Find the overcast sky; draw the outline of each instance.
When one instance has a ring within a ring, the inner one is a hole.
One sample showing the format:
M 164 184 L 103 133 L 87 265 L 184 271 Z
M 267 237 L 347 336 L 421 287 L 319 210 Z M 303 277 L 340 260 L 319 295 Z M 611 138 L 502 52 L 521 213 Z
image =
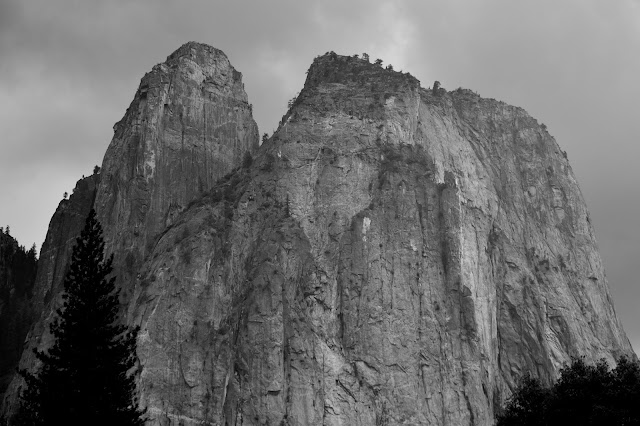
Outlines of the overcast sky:
M 114 0 L 0 0 L 0 226 L 11 225 L 11 233 L 26 247 L 35 242 L 40 249 L 50 219 L 65 191 L 70 193 L 79 177 L 90 174 L 94 165 L 100 164 L 112 135 L 112 125 L 123 116 L 143 74 L 189 40 L 207 43 L 224 51 L 242 77 L 261 133 L 273 131 L 286 108 L 286 103 L 303 85 L 306 70 L 315 56 L 332 50 L 345 55 L 365 52 L 417 77 L 425 88 L 438 79 L 450 91 L 460 86 L 523 108 L 545 125 L 567 153 L 590 209 L 618 313 L 635 348 L 640 354 L 640 184 L 640 0 L 519 0 L 321 1 L 208 0 L 204 1 Z

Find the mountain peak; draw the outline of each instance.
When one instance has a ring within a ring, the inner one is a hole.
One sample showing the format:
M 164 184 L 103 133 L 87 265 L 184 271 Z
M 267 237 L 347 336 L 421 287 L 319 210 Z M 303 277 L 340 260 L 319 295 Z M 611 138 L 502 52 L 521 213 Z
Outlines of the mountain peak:
M 129 325 L 139 325 L 140 401 L 148 408 L 150 425 L 231 423 L 274 424 L 450 424 L 473 426 L 494 424 L 494 413 L 523 373 L 549 384 L 572 357 L 584 355 L 587 362 L 634 354 L 613 308 L 587 208 L 568 162 L 551 135 L 523 110 L 464 90 L 423 89 L 416 78 L 379 61 L 328 52 L 312 61 L 304 86 L 268 143 L 258 146 L 259 135 L 241 79 L 223 52 L 205 44 L 190 42 L 180 47 L 143 79 L 108 148 L 93 197 L 70 197 L 51 222 L 33 291 L 39 318 L 29 333 L 19 368 L 32 369 L 38 366 L 32 348 L 46 349 L 52 340 L 45 330 L 59 298 L 77 227 L 72 226 L 83 214 L 68 215 L 72 207 L 94 207 L 103 226 L 107 252 L 115 254 L 113 263 Z M 21 382 L 16 378 L 7 391 L 3 414 L 14 412 Z
M 197 62 L 205 58 L 222 57 L 228 61 L 226 54 L 222 51 L 206 44 L 193 41 L 189 41 L 181 46 L 168 56 L 166 62 L 169 62 L 186 56 Z
M 411 88 L 418 88 L 421 82 L 409 73 L 393 70 L 392 66 L 383 67 L 382 62 L 370 62 L 368 58 L 362 58 L 357 55 L 351 56 L 338 55 L 334 52 L 328 52 L 323 55 L 317 56 L 311 65 L 307 73 L 307 79 L 305 83 L 305 89 L 324 83 L 339 83 L 346 84 L 350 83 L 383 84 L 393 87 L 403 86 L 407 86 Z

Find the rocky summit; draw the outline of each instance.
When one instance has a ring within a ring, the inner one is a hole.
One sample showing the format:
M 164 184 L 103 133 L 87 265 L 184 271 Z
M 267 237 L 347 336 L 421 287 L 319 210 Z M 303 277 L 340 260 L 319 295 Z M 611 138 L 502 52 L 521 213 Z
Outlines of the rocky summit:
M 528 372 L 548 384 L 571 357 L 583 355 L 590 362 L 634 354 L 614 311 L 589 214 L 565 154 L 545 128 L 523 110 L 466 90 L 424 89 L 416 78 L 357 58 L 328 53 L 313 60 L 304 87 L 272 136 L 258 148 L 258 133 L 240 76 L 219 49 L 188 42 L 145 76 L 124 118 L 118 124 L 99 173 L 81 181 L 70 199 L 62 202 L 51 222 L 33 291 L 40 313 L 27 337 L 20 367 L 37 368 L 30 348 L 50 345 L 47 325 L 60 302 L 61 278 L 69 261 L 70 247 L 89 208 L 95 207 L 105 230 L 107 250 L 115 255 L 116 276 L 123 289 L 123 309 L 130 324 L 139 325 L 138 350 L 142 370 L 139 388 L 152 425 L 492 425 L 495 412 L 522 375 Z M 20 381 L 16 376 L 4 397 L 3 412 L 12 414 Z

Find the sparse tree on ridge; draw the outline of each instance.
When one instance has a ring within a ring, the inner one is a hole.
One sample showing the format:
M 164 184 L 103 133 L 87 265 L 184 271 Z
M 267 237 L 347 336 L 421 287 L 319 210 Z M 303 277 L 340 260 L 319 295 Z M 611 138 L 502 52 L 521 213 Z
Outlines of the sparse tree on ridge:
M 94 210 L 90 211 L 84 228 L 73 249 L 72 261 L 64 281 L 63 306 L 56 311 L 56 317 L 50 325 L 50 331 L 55 340 L 48 352 L 33 350 L 43 367 L 35 374 L 20 370 L 27 387 L 21 391 L 19 411 L 15 425 L 144 425 L 144 411 L 139 409 L 136 394 L 137 363 L 136 344 L 137 330 L 120 324 L 119 317 L 119 292 L 115 287 L 115 278 L 111 277 L 113 256 L 105 259 L 102 231 Z

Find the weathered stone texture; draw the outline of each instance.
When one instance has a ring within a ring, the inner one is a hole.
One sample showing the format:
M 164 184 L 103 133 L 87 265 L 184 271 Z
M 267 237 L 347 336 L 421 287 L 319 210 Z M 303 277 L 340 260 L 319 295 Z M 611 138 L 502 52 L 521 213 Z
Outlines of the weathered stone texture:
M 240 164 L 244 155 L 257 149 L 259 141 L 258 132 L 239 73 L 232 66 L 224 53 L 207 45 L 191 42 L 182 46 L 143 78 L 132 102 L 121 121 L 114 126 L 114 136 L 104 157 L 99 180 L 91 183 L 91 197 L 85 197 L 77 204 L 78 194 L 74 193 L 69 201 L 62 202 L 52 220 L 43 249 L 36 287 L 36 311 L 43 313 L 34 326 L 21 363 L 22 368 L 35 368 L 34 358 L 30 348 L 34 346 L 48 347 L 48 322 L 56 307 L 55 301 L 62 291 L 62 283 L 75 239 L 79 234 L 90 208 L 94 207 L 103 226 L 107 252 L 115 254 L 114 269 L 125 307 L 132 292 L 139 264 L 162 230 L 193 200 L 199 198 L 221 177 Z M 14 410 L 18 387 L 22 381 L 16 377 L 2 409 L 10 413 Z
M 107 251 L 117 253 L 115 264 L 121 283 L 133 281 L 140 261 L 154 243 L 157 236 L 189 202 L 200 197 L 220 178 L 241 162 L 244 154 L 258 149 L 259 137 L 239 72 L 234 69 L 223 52 L 206 45 L 191 42 L 182 46 L 143 78 L 132 102 L 123 119 L 114 126 L 115 134 L 105 155 L 102 167 L 102 177 L 96 201 L 96 209 L 99 219 L 104 225 Z
M 97 186 L 100 180 L 100 174 L 95 174 L 78 181 L 74 190 L 68 200 L 62 200 L 59 205 L 50 222 L 46 239 L 41 249 L 34 291 L 34 307 L 36 311 L 42 312 L 52 299 L 62 291 L 64 277 L 67 267 L 67 259 L 70 259 L 75 240 L 83 228 L 88 214 L 93 205 L 95 199 Z
M 517 378 L 528 371 L 548 382 L 573 355 L 610 359 L 633 351 L 615 315 L 587 210 L 565 155 L 545 129 L 521 109 L 465 91 L 425 90 L 413 76 L 388 70 L 359 59 L 329 54 L 315 58 L 303 90 L 273 136 L 257 150 L 254 160 L 217 180 L 239 164 L 243 153 L 255 149 L 258 135 L 238 76 L 218 50 L 188 43 L 145 77 L 105 156 L 96 204 L 127 295 L 129 322 L 141 326 L 138 349 L 142 368 L 140 388 L 153 425 L 320 425 L 488 425 Z
M 612 305 L 585 204 L 566 159 L 549 133 L 523 110 L 461 90 L 454 92 L 424 90 L 413 77 L 385 70 L 357 59 L 326 55 L 314 61 L 304 89 L 272 138 L 262 146 L 252 168 L 238 170 L 204 199 L 182 214 L 161 238 L 142 269 L 135 297 L 135 322 L 143 327 L 140 343 L 143 396 L 154 418 L 151 424 L 350 424 L 425 424 L 492 425 L 494 410 L 520 375 L 528 371 L 548 382 L 572 355 L 585 355 L 589 361 L 633 353 Z

